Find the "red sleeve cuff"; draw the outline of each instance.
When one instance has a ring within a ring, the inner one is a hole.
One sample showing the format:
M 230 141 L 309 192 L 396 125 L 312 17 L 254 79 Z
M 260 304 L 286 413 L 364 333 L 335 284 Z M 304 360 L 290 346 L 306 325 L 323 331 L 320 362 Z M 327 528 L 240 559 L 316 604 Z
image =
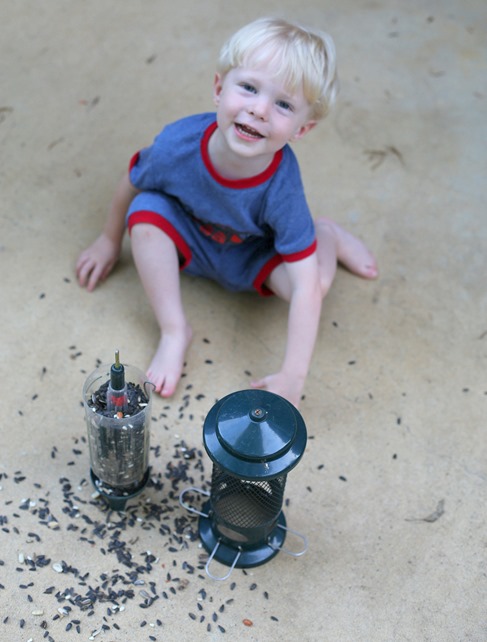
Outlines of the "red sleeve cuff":
M 130 172 L 137 163 L 139 159 L 140 153 L 140 151 L 139 151 L 131 158 L 128 170 L 130 174 Z
M 282 254 L 282 258 L 284 262 L 293 262 L 301 260 L 311 255 L 315 252 L 317 247 L 317 243 L 316 238 L 311 245 L 307 248 L 299 252 L 294 253 L 290 254 Z

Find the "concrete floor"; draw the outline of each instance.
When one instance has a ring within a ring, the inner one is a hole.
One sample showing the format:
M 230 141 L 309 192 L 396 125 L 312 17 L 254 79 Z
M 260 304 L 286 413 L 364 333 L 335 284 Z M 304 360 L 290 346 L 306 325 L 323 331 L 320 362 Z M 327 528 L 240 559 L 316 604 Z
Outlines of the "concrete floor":
M 250 0 L 241 6 L 223 3 L 94 0 L 25 2 L 3 2 L 0 35 L 1 234 L 0 238 L 2 426 L 0 457 L 0 639 L 5 641 L 94 639 L 107 641 L 220 639 L 352 642 L 487 641 L 486 485 L 487 339 L 485 175 L 487 14 L 484 0 L 330 1 Z M 124 516 L 109 511 L 92 494 L 81 391 L 87 375 L 119 347 L 124 361 L 145 369 L 157 342 L 157 330 L 132 263 L 128 244 L 113 276 L 91 295 L 78 288 L 73 271 L 77 254 L 98 234 L 115 184 L 133 152 L 151 141 L 163 124 L 185 114 L 212 109 L 211 90 L 215 59 L 222 40 L 245 22 L 265 14 L 287 15 L 331 31 L 337 46 L 342 89 L 337 108 L 297 149 L 312 211 L 331 215 L 365 240 L 378 257 L 382 277 L 372 284 L 341 271 L 326 302 L 316 352 L 301 409 L 310 436 L 304 458 L 287 477 L 285 514 L 289 525 L 309 537 L 309 551 L 297 560 L 283 553 L 261 567 L 235 571 L 227 582 L 211 581 L 202 568 L 194 519 L 178 505 L 177 493 L 191 477 L 199 486 L 208 482 L 212 466 L 205 453 L 185 461 L 181 447 L 202 449 L 202 421 L 216 399 L 248 386 L 249 373 L 263 375 L 279 363 L 285 332 L 285 307 L 278 301 L 231 295 L 210 283 L 183 278 L 183 295 L 194 333 L 184 378 L 173 400 L 153 399 L 151 483 Z

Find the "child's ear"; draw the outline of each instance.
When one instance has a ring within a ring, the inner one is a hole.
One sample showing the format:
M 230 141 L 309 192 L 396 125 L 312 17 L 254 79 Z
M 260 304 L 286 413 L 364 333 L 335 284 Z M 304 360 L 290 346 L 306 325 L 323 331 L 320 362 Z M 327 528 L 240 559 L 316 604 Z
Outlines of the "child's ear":
M 311 120 L 306 123 L 300 127 L 294 135 L 292 136 L 291 141 L 294 141 L 302 139 L 307 133 L 317 125 L 317 121 L 315 121 Z
M 215 75 L 213 87 L 213 96 L 214 104 L 217 105 L 219 104 L 220 96 L 222 90 L 223 80 L 222 76 L 218 73 L 215 74 Z

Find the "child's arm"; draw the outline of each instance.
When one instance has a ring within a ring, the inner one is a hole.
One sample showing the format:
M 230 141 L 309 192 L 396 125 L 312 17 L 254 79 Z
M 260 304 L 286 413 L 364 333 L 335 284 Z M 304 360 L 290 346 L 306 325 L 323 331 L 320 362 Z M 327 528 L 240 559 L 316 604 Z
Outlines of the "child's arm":
M 317 256 L 314 254 L 304 260 L 284 264 L 289 288 L 289 294 L 283 290 L 284 297 L 289 299 L 289 306 L 287 340 L 285 354 L 280 371 L 252 383 L 253 387 L 263 388 L 282 396 L 298 407 L 307 374 L 309 369 L 317 335 L 320 317 L 322 298 L 319 282 Z
M 119 258 L 125 227 L 125 215 L 132 200 L 138 192 L 132 185 L 127 172 L 121 180 L 113 197 L 103 232 L 91 245 L 80 254 L 76 266 L 76 272 L 79 282 L 82 287 L 86 286 L 88 291 L 92 291 L 100 281 L 106 278 Z

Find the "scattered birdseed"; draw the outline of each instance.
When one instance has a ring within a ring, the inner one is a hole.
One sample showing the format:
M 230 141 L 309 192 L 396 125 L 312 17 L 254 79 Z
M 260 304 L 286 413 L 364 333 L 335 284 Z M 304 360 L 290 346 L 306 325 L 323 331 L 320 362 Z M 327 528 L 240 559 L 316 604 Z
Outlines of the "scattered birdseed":
M 112 510 L 86 477 L 87 439 L 84 435 L 73 439 L 73 448 L 47 447 L 45 457 L 57 468 L 66 471 L 59 479 L 57 488 L 51 484 L 46 495 L 40 497 L 44 484 L 33 483 L 19 469 L 12 474 L 0 473 L 1 485 L 22 484 L 23 500 L 5 503 L 4 515 L 0 515 L 0 528 L 8 532 L 22 533 L 24 550 L 16 552 L 19 573 L 35 572 L 36 587 L 27 594 L 28 611 L 19 610 L 19 626 L 24 627 L 34 612 L 40 619 L 47 607 L 37 608 L 29 593 L 36 590 L 54 603 L 50 624 L 58 623 L 66 632 L 84 634 L 84 639 L 97 640 L 105 637 L 104 632 L 123 629 L 120 614 L 130 602 L 148 615 L 160 599 L 173 602 L 190 594 L 189 586 L 195 587 L 196 605 L 188 614 L 189 626 L 203 627 L 208 631 L 225 633 L 224 620 L 238 601 L 237 583 L 233 580 L 229 586 L 236 599 L 221 600 L 211 594 L 212 588 L 204 571 L 209 554 L 201 552 L 198 530 L 198 517 L 182 510 L 178 500 L 181 490 L 196 483 L 203 490 L 209 490 L 210 482 L 203 450 L 175 435 L 173 455 L 160 445 L 151 447 L 151 459 L 168 458 L 163 467 L 153 467 L 144 493 L 127 505 L 123 514 Z M 167 404 L 159 417 L 152 418 L 158 428 L 174 433 L 178 415 L 191 416 L 191 404 L 206 399 L 205 394 L 194 391 L 189 383 L 181 406 L 177 409 Z M 104 572 L 97 571 L 95 562 L 88 570 L 74 566 L 80 546 L 102 561 Z M 62 531 L 65 544 L 62 550 L 63 559 L 56 559 L 55 531 Z M 145 531 L 157 537 L 158 552 L 142 545 Z M 156 640 L 154 623 L 147 617 L 143 626 L 152 640 Z M 48 622 L 44 620 L 38 625 L 45 639 L 54 642 L 48 630 Z M 26 544 L 45 547 L 44 551 L 25 548 Z M 71 355 L 82 355 L 76 346 L 70 346 Z M 20 587 L 27 591 L 34 583 L 25 581 Z M 248 587 L 252 592 L 258 588 L 255 582 Z M 38 528 L 32 528 L 32 519 L 37 520 Z M 82 475 L 77 474 L 78 465 L 83 466 Z M 157 620 L 157 626 L 162 627 L 164 622 Z M 195 495 L 196 502 L 205 500 Z M 44 367 L 41 378 L 48 372 Z M 250 575 L 243 568 L 242 575 Z M 46 584 L 56 578 L 52 586 Z

